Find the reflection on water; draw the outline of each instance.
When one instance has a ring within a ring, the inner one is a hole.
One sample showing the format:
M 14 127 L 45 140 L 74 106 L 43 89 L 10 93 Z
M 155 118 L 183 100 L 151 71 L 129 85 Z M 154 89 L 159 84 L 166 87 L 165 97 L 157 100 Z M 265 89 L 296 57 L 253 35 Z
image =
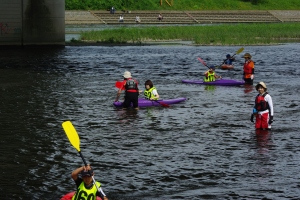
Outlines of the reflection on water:
M 255 86 L 246 84 L 244 86 L 244 93 L 249 93 L 253 91 L 254 89 L 255 91 Z
M 272 144 L 271 137 L 271 132 L 268 130 L 261 130 L 257 129 L 259 130 L 255 130 L 257 143 L 259 152 L 262 153 L 268 153 L 269 149 Z
M 216 87 L 217 86 L 211 85 L 205 85 L 205 90 L 212 91 L 214 91 Z
M 70 172 L 83 164 L 81 158 L 69 142 L 61 126 L 62 121 L 71 120 L 80 136 L 81 151 L 88 163 L 91 163 L 96 174 L 95 178 L 100 181 L 106 194 L 112 199 L 299 199 L 299 186 L 298 182 L 299 160 L 298 152 L 300 139 L 298 132 L 299 95 L 296 91 L 300 89 L 299 78 L 300 70 L 297 66 L 299 50 L 299 44 L 287 44 L 276 46 L 259 46 L 243 47 L 253 56 L 256 66 L 255 82 L 264 81 L 273 99 L 275 111 L 273 129 L 266 133 L 259 133 L 254 130 L 254 124 L 249 120 L 257 91 L 251 86 L 241 86 L 235 87 L 194 85 L 181 83 L 181 79 L 202 80 L 202 74 L 207 68 L 197 61 L 198 56 L 210 64 L 219 64 L 225 54 L 236 52 L 239 47 L 148 46 L 132 47 L 83 47 L 47 48 L 1 49 L 0 66 L 0 116 L 1 128 L 0 146 L 1 176 L 0 191 L 6 199 L 57 199 L 76 188 L 70 177 Z M 114 86 L 116 81 L 121 79 L 124 70 L 130 70 L 133 76 L 141 83 L 150 78 L 154 82 L 162 99 L 188 97 L 188 101 L 166 108 L 161 107 L 143 108 L 137 111 L 117 109 L 112 106 L 117 90 Z M 223 78 L 241 79 L 243 59 L 239 54 L 236 58 L 235 69 L 230 71 L 216 70 Z

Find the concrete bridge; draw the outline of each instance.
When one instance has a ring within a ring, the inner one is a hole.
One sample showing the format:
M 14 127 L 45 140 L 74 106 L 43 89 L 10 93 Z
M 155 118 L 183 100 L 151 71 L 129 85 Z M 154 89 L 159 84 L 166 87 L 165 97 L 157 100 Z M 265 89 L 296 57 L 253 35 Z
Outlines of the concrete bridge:
M 0 45 L 14 45 L 18 46 L 33 45 L 65 45 L 65 1 L 61 0 L 53 0 L 49 1 L 45 0 L 0 0 Z

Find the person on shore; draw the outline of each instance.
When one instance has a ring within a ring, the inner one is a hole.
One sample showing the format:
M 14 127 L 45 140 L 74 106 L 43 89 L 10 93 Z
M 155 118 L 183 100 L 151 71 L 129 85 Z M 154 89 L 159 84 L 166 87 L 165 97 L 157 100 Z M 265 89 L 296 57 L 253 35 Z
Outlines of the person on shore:
M 161 13 L 160 12 L 157 19 L 160 21 L 164 20 L 163 19 L 163 17 Z
M 72 200 L 87 199 L 96 199 L 96 195 L 100 197 L 104 200 L 108 200 L 108 199 L 102 190 L 100 182 L 96 181 L 95 184 L 93 179 L 94 173 L 90 165 L 86 165 L 88 166 L 83 166 L 76 169 L 72 172 L 71 176 L 72 178 L 75 182 L 77 189 L 77 190 L 72 199 Z
M 244 59 L 245 57 L 245 62 L 243 68 L 243 78 L 246 84 L 253 85 L 254 77 L 254 61 L 251 60 L 252 56 L 248 53 L 245 53 L 243 57 Z
M 145 87 L 144 96 L 148 99 L 153 100 L 157 100 L 159 99 L 159 95 L 157 91 L 156 86 L 155 88 L 151 80 L 147 80 L 145 83 Z
M 132 104 L 134 109 L 138 109 L 138 97 L 139 95 L 138 82 L 132 78 L 131 74 L 129 71 L 125 71 L 123 76 L 124 78 L 123 82 L 122 83 L 122 87 L 118 89 L 116 100 L 115 98 L 115 102 L 117 102 L 122 92 L 122 90 L 125 90 L 125 98 L 123 104 L 123 108 L 125 109 L 130 107 L 132 102 Z
M 113 6 L 110 11 L 111 14 L 115 14 L 115 8 Z
M 124 22 L 124 18 L 123 15 L 120 15 L 119 20 L 120 23 L 123 23 Z
M 141 21 L 140 17 L 138 16 L 136 16 L 135 21 L 136 23 L 140 23 Z
M 210 66 L 208 72 L 207 70 L 204 74 L 204 82 L 211 82 L 217 80 L 215 79 L 220 79 L 223 77 L 216 75 L 215 70 L 215 66 Z
M 253 108 L 253 112 L 251 115 L 250 121 L 254 123 L 254 116 L 256 116 L 255 127 L 257 129 L 270 130 L 271 128 L 271 124 L 272 124 L 274 120 L 273 119 L 274 112 L 273 105 L 272 97 L 265 91 L 267 91 L 267 87 L 265 83 L 263 82 L 259 82 L 255 87 L 258 92 L 258 94 L 255 99 L 255 103 Z

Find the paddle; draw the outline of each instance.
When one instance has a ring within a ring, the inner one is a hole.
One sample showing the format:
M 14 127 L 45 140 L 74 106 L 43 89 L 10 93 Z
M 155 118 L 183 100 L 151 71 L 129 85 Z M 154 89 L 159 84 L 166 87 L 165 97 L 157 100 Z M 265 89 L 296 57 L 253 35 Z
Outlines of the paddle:
M 70 121 L 66 121 L 62 123 L 62 126 L 69 140 L 72 145 L 78 152 L 83 161 L 85 166 L 87 166 L 87 164 L 80 150 L 80 140 L 78 134 L 75 129 L 71 122 Z M 90 171 L 89 172 L 91 177 L 92 175 L 93 183 L 97 188 L 97 190 L 103 194 L 104 197 L 105 195 L 101 189 L 99 188 L 98 187 L 95 180 Z
M 154 101 L 158 103 L 164 107 L 170 107 L 170 105 L 159 101 L 157 100 L 152 100 L 150 101 Z M 115 84 L 115 87 L 119 88 L 119 89 L 123 87 L 122 83 L 124 82 L 117 81 Z
M 164 107 L 170 107 L 170 105 L 159 101 L 157 100 L 153 100 L 149 99 L 149 100 L 154 101 L 158 103 Z
M 121 81 L 116 81 L 115 86 L 115 87 L 119 88 L 119 89 L 123 87 L 123 82 Z M 126 88 L 122 89 L 123 90 Z
M 231 59 L 236 55 L 240 53 L 245 49 L 243 47 L 241 48 L 237 51 L 236 52 L 236 53 L 232 55 L 229 59 Z M 225 60 L 224 60 L 222 64 L 219 66 L 217 67 L 220 67 L 224 64 L 226 60 L 229 60 L 227 59 Z
M 199 57 L 198 56 L 198 60 L 205 66 L 209 69 L 212 69 Z M 217 77 L 221 79 L 223 77 L 216 75 Z
M 205 66 L 209 69 L 211 68 L 199 57 L 198 56 L 198 60 Z
M 240 53 L 245 49 L 243 47 L 239 49 L 236 53 L 231 56 L 231 58 L 232 58 L 236 55 Z

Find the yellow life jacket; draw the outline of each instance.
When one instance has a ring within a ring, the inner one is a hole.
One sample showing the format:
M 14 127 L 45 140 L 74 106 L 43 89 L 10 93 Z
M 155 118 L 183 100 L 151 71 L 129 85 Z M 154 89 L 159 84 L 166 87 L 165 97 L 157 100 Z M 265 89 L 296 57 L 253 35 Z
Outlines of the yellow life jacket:
M 205 75 L 204 80 L 204 82 L 210 82 L 215 81 L 215 72 L 212 72 L 208 71 L 207 74 L 207 78 Z
M 82 182 L 77 189 L 76 193 L 75 194 L 72 198 L 72 200 L 96 200 L 96 198 L 97 188 L 95 184 L 91 187 L 93 188 L 88 189 L 84 186 L 84 182 L 82 180 Z M 96 183 L 98 187 L 99 189 L 101 185 L 100 182 L 96 182 Z
M 144 92 L 144 96 L 149 99 L 151 98 L 155 100 L 159 99 L 155 97 L 152 92 L 152 91 L 157 88 L 153 87 L 148 90 L 145 90 Z

